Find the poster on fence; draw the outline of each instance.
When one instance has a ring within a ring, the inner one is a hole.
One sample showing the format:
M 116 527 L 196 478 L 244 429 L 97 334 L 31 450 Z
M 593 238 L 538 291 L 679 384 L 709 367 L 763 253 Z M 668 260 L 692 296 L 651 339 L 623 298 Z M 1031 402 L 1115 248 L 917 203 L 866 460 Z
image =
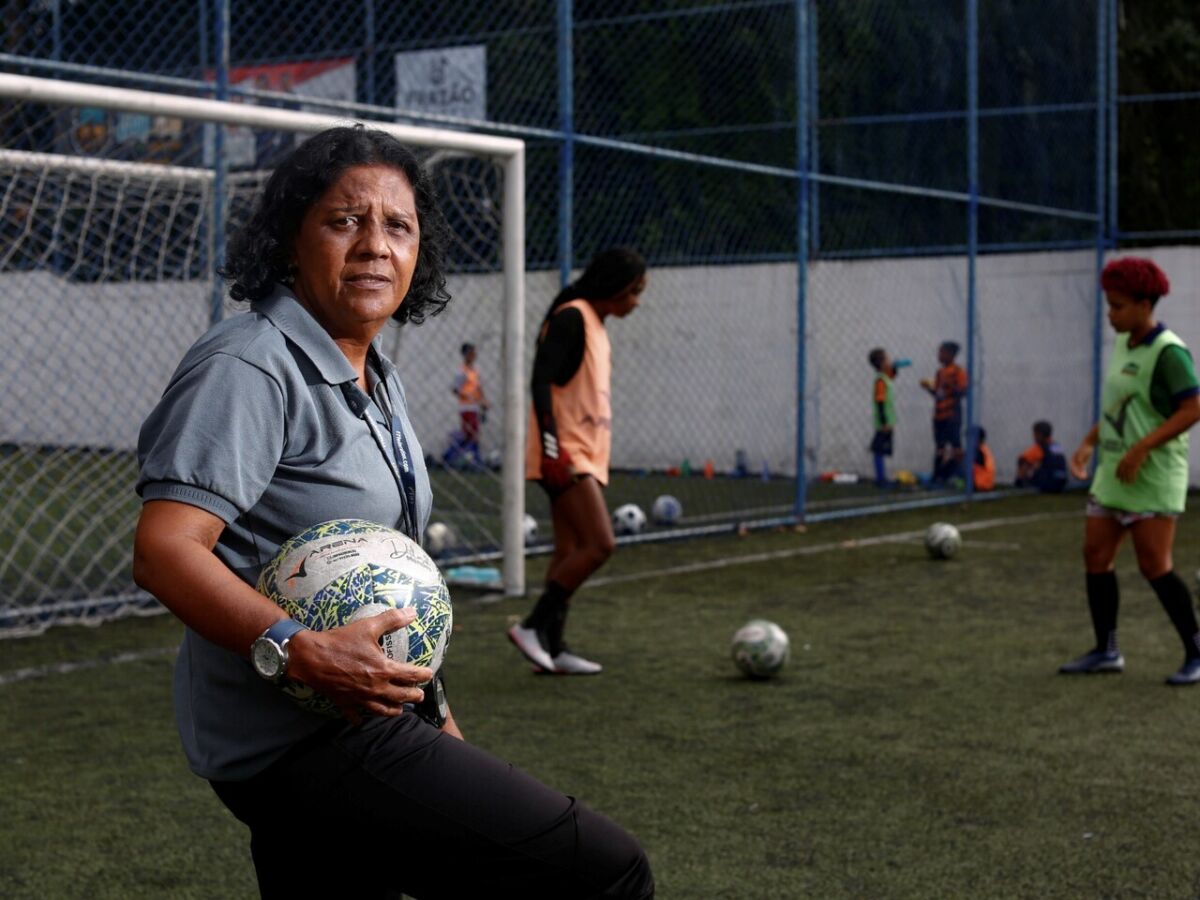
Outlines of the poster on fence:
M 442 115 L 474 120 L 486 120 L 487 66 L 486 45 L 468 45 L 428 50 L 399 52 L 395 56 L 396 86 L 396 109 L 404 112 Z
M 256 90 L 278 92 L 328 101 L 353 102 L 356 98 L 356 81 L 355 62 L 353 58 L 336 58 L 331 59 L 237 67 L 230 69 L 230 84 Z M 272 168 L 296 142 L 297 136 L 293 134 L 239 126 L 225 126 L 225 155 L 230 169 Z M 205 128 L 204 163 L 211 166 L 214 160 L 214 127 Z M 328 108 L 311 104 L 300 104 L 300 110 L 326 112 Z M 233 101 L 251 103 L 256 101 L 234 95 Z M 206 80 L 213 81 L 216 75 L 211 70 L 206 73 Z

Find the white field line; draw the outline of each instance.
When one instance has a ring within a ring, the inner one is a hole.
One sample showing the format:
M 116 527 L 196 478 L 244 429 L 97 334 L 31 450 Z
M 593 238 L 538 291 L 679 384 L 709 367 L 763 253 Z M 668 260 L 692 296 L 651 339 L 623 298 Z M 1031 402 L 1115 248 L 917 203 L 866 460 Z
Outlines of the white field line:
M 614 584 L 708 571 L 723 568 L 888 544 L 923 541 L 925 529 L 854 539 L 850 539 L 768 552 L 729 557 L 684 565 L 593 579 L 583 585 L 583 590 Z M 169 647 L 120 654 L 90 660 L 19 669 L 0 674 L 0 686 L 52 675 L 66 674 L 111 664 L 127 663 L 176 654 L 178 647 Z M 1078 517 L 1080 512 L 1047 513 L 989 519 L 956 526 L 960 532 L 972 532 L 1011 525 Z
M 66 662 L 43 666 L 23 668 L 0 674 L 0 686 L 55 675 L 68 674 L 111 664 L 121 664 L 174 655 L 178 652 L 178 647 L 162 647 L 143 651 L 122 653 L 93 659 L 74 662 Z
M 583 585 L 584 589 L 660 577 L 690 574 L 741 565 L 751 564 L 886 544 L 924 541 L 925 529 L 869 537 L 817 544 L 774 551 L 730 557 L 647 571 L 591 579 Z M 1062 518 L 1074 518 L 1080 516 L 1078 512 L 1046 513 L 988 519 L 956 526 L 960 532 L 971 532 L 1012 525 L 1016 525 Z

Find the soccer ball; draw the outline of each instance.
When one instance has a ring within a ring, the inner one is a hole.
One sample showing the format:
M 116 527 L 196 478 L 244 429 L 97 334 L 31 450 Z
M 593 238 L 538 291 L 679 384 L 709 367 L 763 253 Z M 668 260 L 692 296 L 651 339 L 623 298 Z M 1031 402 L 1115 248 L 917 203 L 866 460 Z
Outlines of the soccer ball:
M 936 559 L 949 559 L 956 555 L 962 544 L 962 539 L 958 529 L 949 523 L 938 522 L 930 526 L 926 532 L 925 545 L 930 556 Z
M 748 622 L 736 631 L 731 641 L 731 652 L 734 663 L 744 674 L 752 678 L 768 678 L 777 674 L 787 662 L 789 654 L 789 640 L 785 631 L 775 623 L 761 619 L 755 619 Z
M 538 524 L 535 518 L 529 514 L 525 514 L 523 521 L 523 528 L 524 540 L 527 545 L 531 543 L 537 538 L 538 530 Z
M 669 495 L 661 495 L 654 501 L 651 512 L 653 520 L 657 525 L 668 526 L 677 524 L 682 514 L 682 504 L 676 497 Z
M 636 535 L 642 531 L 646 523 L 646 516 L 642 509 L 635 504 L 629 503 L 616 508 L 612 516 L 613 530 L 619 535 Z
M 379 640 L 388 658 L 437 670 L 442 663 L 452 628 L 452 611 L 449 591 L 437 566 L 416 543 L 399 531 L 358 519 L 338 519 L 315 525 L 286 541 L 260 575 L 257 588 L 292 617 L 311 629 L 320 631 L 344 625 L 396 608 L 413 607 L 418 616 L 408 627 L 387 633 Z M 339 714 L 332 702 L 305 685 L 288 683 L 283 690 L 306 709 L 333 717 Z
M 432 522 L 427 527 L 425 532 L 424 547 L 430 556 L 439 556 L 445 553 L 455 542 L 456 538 L 452 529 L 443 522 Z

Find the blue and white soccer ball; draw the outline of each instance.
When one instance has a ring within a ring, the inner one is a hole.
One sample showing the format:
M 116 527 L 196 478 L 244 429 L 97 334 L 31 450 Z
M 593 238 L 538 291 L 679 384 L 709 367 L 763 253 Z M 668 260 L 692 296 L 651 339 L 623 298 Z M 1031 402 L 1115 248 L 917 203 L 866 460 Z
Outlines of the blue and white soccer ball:
M 774 622 L 762 619 L 755 619 L 748 622 L 736 631 L 731 642 L 731 655 L 736 666 L 747 676 L 760 679 L 773 677 L 783 668 L 789 657 L 789 638 L 782 628 Z
M 537 539 L 538 531 L 538 524 L 536 519 L 528 513 L 524 515 L 523 524 L 523 529 L 524 541 L 527 546 Z
M 931 525 L 927 530 L 925 538 L 925 546 L 930 556 L 936 559 L 949 559 L 955 556 L 962 547 L 962 538 L 957 528 L 949 523 L 938 522 Z
M 617 508 L 612 515 L 612 521 L 614 532 L 618 535 L 635 535 L 642 532 L 646 524 L 646 515 L 640 507 L 632 503 L 627 503 Z
M 262 570 L 257 589 L 306 627 L 319 631 L 338 627 L 397 608 L 413 607 L 418 617 L 406 627 L 385 634 L 379 641 L 388 658 L 437 670 L 441 667 L 453 625 L 450 594 L 437 566 L 415 541 L 398 531 L 365 520 L 341 519 L 314 525 L 284 543 L 272 561 Z M 306 709 L 333 717 L 339 714 L 332 701 L 303 684 L 286 683 L 283 690 Z
M 672 526 L 677 524 L 682 515 L 682 504 L 677 498 L 671 495 L 661 495 L 653 502 L 651 513 L 654 523 L 661 526 Z

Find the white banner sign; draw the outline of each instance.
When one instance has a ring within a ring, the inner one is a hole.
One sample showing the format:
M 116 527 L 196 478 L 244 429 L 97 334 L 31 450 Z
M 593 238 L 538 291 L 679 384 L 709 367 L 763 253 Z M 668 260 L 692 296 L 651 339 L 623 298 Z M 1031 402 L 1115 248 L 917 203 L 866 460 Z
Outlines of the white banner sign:
M 395 57 L 396 73 L 396 106 L 398 110 L 415 113 L 430 113 L 479 120 L 487 119 L 486 103 L 487 69 L 485 44 L 397 53 Z

